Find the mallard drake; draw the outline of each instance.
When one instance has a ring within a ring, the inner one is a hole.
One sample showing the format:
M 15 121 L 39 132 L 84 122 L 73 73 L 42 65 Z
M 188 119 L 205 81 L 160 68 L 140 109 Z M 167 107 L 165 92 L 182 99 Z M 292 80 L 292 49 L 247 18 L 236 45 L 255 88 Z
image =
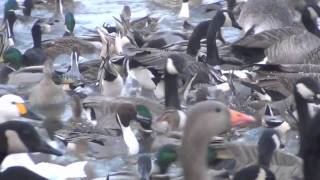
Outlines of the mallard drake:
M 49 57 L 53 59 L 62 54 L 66 54 L 72 51 L 72 47 L 76 46 L 78 47 L 80 52 L 83 54 L 91 55 L 97 52 L 98 50 L 95 44 L 89 42 L 80 38 L 75 37 L 73 33 L 73 32 L 75 25 L 75 19 L 73 14 L 69 12 L 65 14 L 65 23 L 64 21 L 65 27 L 65 32 L 63 36 L 63 37 L 56 39 L 46 40 L 42 45 L 45 54 Z
M 41 65 L 46 61 L 46 56 L 42 48 L 41 37 L 42 39 L 42 33 L 48 31 L 48 25 L 42 21 L 40 20 L 39 20 L 35 22 L 31 30 L 32 34 L 33 42 L 33 47 L 25 51 L 23 55 L 23 64 L 24 66 Z
M 0 97 L 0 105 L 4 108 L 0 108 L 1 113 L 0 117 L 0 121 L 3 122 L 7 121 L 12 120 L 19 117 L 23 117 L 36 120 L 40 120 L 43 118 L 41 118 L 35 114 L 25 105 L 25 101 L 19 96 L 12 94 L 8 94 Z

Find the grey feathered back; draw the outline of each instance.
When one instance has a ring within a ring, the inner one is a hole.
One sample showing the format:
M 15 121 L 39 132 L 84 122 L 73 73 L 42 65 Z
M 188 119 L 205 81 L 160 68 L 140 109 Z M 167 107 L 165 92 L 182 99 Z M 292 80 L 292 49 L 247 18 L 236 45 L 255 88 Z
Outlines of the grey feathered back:
M 244 6 L 240 14 L 239 19 L 239 23 L 245 31 L 249 30 L 253 26 L 255 26 L 255 34 L 266 30 L 288 26 L 292 25 L 293 19 L 286 4 L 283 0 L 249 0 Z

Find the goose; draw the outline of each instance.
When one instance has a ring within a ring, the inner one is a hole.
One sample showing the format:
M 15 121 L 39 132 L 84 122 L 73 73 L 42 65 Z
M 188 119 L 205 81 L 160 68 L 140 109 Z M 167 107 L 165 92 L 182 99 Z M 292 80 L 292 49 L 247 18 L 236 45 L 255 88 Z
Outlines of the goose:
M 299 127 L 300 139 L 300 152 L 299 154 L 304 161 L 303 166 L 304 179 L 316 179 L 320 177 L 317 169 L 319 165 L 317 161 L 319 157 L 317 157 L 319 152 L 317 142 L 318 131 L 316 128 L 319 122 L 316 120 L 319 119 L 319 111 L 316 111 L 316 113 L 310 113 L 311 110 L 310 105 L 315 102 L 318 98 L 319 90 L 319 86 L 317 82 L 309 78 L 303 78 L 296 82 L 295 85 L 294 92 L 297 109 L 299 119 L 298 123 Z
M 228 130 L 233 126 L 245 123 L 252 122 L 254 119 L 251 117 L 237 119 L 237 116 L 230 115 L 230 112 L 226 106 L 222 103 L 214 101 L 204 101 L 198 103 L 191 107 L 188 113 L 188 116 L 184 130 L 184 135 L 182 140 L 181 153 L 181 159 L 182 165 L 184 172 L 184 176 L 186 180 L 197 179 L 201 180 L 210 179 L 207 172 L 206 158 L 207 148 L 208 143 L 213 135 L 217 135 Z
M 275 176 L 271 170 L 269 169 L 271 158 L 275 149 L 280 148 L 281 143 L 280 138 L 276 132 L 277 131 L 273 130 L 269 129 L 270 130 L 265 130 L 260 137 L 258 143 L 258 165 L 256 165 L 250 166 L 241 170 L 235 174 L 234 179 L 234 180 L 255 179 L 267 179 L 274 180 Z
M 27 107 L 24 100 L 19 96 L 12 94 L 7 94 L 0 97 L 0 103 L 2 108 L 0 108 L 0 121 L 3 122 L 9 121 L 16 118 L 23 117 L 36 120 L 40 120 L 43 119 L 31 111 L 30 108 Z
M 317 27 L 314 21 L 316 17 L 318 17 L 320 10 L 318 6 L 313 4 L 308 4 L 302 11 L 302 21 L 307 31 L 293 26 L 274 29 L 262 32 L 258 34 L 250 35 L 246 36 L 238 41 L 231 45 L 234 49 L 230 51 L 223 47 L 218 49 L 221 57 L 227 59 L 229 58 L 224 55 L 229 54 L 233 54 L 237 57 L 237 53 L 241 53 L 246 51 L 250 51 L 256 49 L 257 54 L 253 56 L 262 56 L 259 58 L 257 58 L 252 61 L 238 61 L 239 64 L 247 64 L 258 63 L 264 64 L 266 63 L 279 65 L 281 69 L 284 64 L 290 66 L 286 69 L 290 69 L 291 65 L 298 64 L 302 66 L 296 66 L 297 71 L 305 71 L 305 66 L 310 66 L 305 64 L 317 64 L 316 56 L 319 43 L 319 39 L 317 36 L 318 32 Z M 266 56 L 266 61 L 261 61 Z M 234 53 L 231 52 L 234 50 Z
M 273 29 L 289 26 L 293 25 L 293 19 L 291 15 L 288 7 L 284 1 L 280 0 L 270 0 L 272 1 L 264 0 L 248 0 L 241 10 L 238 21 L 241 27 L 243 27 L 244 32 L 248 32 L 249 30 L 253 28 L 255 33 L 264 32 L 262 31 Z

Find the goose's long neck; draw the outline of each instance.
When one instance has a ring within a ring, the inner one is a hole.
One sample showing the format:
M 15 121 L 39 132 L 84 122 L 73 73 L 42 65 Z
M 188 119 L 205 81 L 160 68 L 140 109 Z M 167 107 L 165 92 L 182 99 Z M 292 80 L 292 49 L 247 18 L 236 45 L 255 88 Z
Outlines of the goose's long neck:
M 258 157 L 258 161 L 259 165 L 266 166 L 264 167 L 269 167 L 270 165 L 270 164 L 274 150 L 269 151 L 264 153 L 259 152 Z
M 187 53 L 188 54 L 192 56 L 196 56 L 200 48 L 200 43 L 202 38 L 206 37 L 207 33 L 207 30 L 209 25 L 211 21 L 212 20 L 207 20 L 209 21 L 204 21 L 198 24 L 194 29 L 190 37 L 188 42 Z
M 299 155 L 301 156 L 303 152 L 302 151 L 305 145 L 305 139 L 304 137 L 306 133 L 305 131 L 310 120 L 310 116 L 308 108 L 308 104 L 296 91 L 295 94 L 295 99 L 297 107 L 296 107 L 298 114 L 298 119 L 299 119 L 298 123 L 298 127 L 300 134 L 300 150 Z
M 202 180 L 209 180 L 209 178 L 207 174 L 207 159 L 206 161 L 207 153 L 207 146 L 210 139 L 210 134 L 202 132 L 201 130 L 196 132 L 196 129 L 188 130 L 190 131 L 186 130 L 185 131 L 181 149 L 182 163 L 184 171 L 184 174 L 185 180 L 195 180 L 193 179 Z M 199 126 L 195 126 L 195 128 L 198 127 Z
M 178 88 L 177 79 L 177 75 L 172 75 L 166 72 L 165 75 L 165 107 L 172 107 L 177 109 L 181 109 L 180 104 L 179 96 L 178 95 Z
M 218 49 L 216 45 L 216 36 L 218 32 L 222 26 L 223 25 L 221 21 L 220 21 L 217 19 L 222 17 L 218 16 L 215 16 L 212 20 L 208 28 L 207 35 L 207 63 L 213 66 L 221 64 L 220 57 L 219 59 Z
M 314 34 L 320 38 L 320 32 L 318 28 L 316 23 L 311 19 L 310 18 L 302 17 L 302 20 L 304 25 L 309 32 Z

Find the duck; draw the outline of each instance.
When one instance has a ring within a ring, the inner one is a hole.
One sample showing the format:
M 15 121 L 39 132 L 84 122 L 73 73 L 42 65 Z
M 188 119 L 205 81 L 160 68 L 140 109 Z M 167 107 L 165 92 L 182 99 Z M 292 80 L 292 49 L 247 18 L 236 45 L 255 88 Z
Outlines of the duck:
M 255 179 L 257 178 L 274 180 L 275 176 L 273 172 L 269 169 L 271 158 L 275 149 L 280 148 L 281 143 L 280 138 L 275 130 L 269 130 L 271 129 L 263 131 L 263 132 L 259 139 L 258 144 L 258 165 L 249 166 L 249 167 L 243 169 L 236 173 L 233 179 L 235 180 L 250 179 Z
M 2 156 L 1 157 L 1 163 L 8 154 L 9 154 L 29 152 L 40 152 L 54 155 L 59 156 L 63 155 L 60 151 L 55 149 L 45 142 L 39 135 L 33 126 L 26 122 L 18 121 L 6 121 L 8 122 L 1 123 L 0 127 L 3 140 L 0 142 L 4 142 L 3 143 L 1 147 Z
M 1 137 L 3 138 L 2 142 L 5 142 L 1 146 L 1 164 L 5 158 L 10 154 L 23 153 L 29 153 L 38 152 L 60 156 L 63 154 L 59 150 L 55 149 L 48 144 L 39 135 L 33 126 L 26 122 L 18 121 L 8 121 L 0 124 L 0 132 L 2 135 Z M 13 166 L 5 170 L 0 173 L 0 177 L 5 179 L 9 178 L 14 177 L 19 179 L 28 177 L 29 178 L 33 178 L 41 180 L 45 179 L 45 178 L 31 171 L 26 168 L 17 166 Z
M 0 27 L 0 35 L 1 39 L 0 44 L 0 62 L 3 62 L 3 57 L 5 49 L 6 51 L 9 47 L 13 47 L 14 45 L 13 27 L 16 17 L 14 11 L 10 11 L 10 10 L 6 13 L 5 17 L 6 17 L 3 24 Z
M 74 36 L 74 30 L 76 23 L 73 13 L 69 12 L 67 13 L 66 13 L 64 18 L 65 32 L 64 31 L 63 37 L 55 39 L 47 39 L 42 45 L 43 50 L 47 57 L 54 59 L 60 55 L 62 54 L 66 54 L 72 51 L 72 47 L 77 46 L 80 52 L 83 54 L 91 55 L 95 53 L 98 49 L 96 44 L 95 44 Z
M 317 154 L 319 153 L 317 149 L 317 140 L 316 138 L 319 131 L 315 128 L 318 124 L 319 115 L 318 111 L 312 114 L 310 113 L 311 109 L 310 107 L 310 103 L 313 103 L 319 99 L 317 97 L 319 93 L 319 86 L 317 82 L 309 78 L 303 78 L 295 83 L 294 93 L 297 111 L 299 120 L 298 123 L 298 128 L 300 135 L 300 150 L 299 154 L 304 161 L 303 167 L 304 179 L 316 179 L 320 177 L 317 171 L 317 167 L 319 166 L 317 162 Z
M 31 30 L 32 34 L 33 42 L 33 47 L 29 49 L 26 50 L 23 55 L 23 64 L 24 66 L 41 65 L 45 62 L 47 57 L 46 56 L 42 48 L 42 42 L 41 44 L 42 34 L 43 32 L 50 31 L 48 30 L 50 27 L 40 20 L 39 20 L 35 22 Z
M 25 102 L 22 97 L 12 94 L 7 94 L 0 97 L 0 101 L 1 107 L 6 107 L 0 109 L 1 113 L 0 117 L 0 121 L 3 122 L 9 121 L 20 117 L 24 117 L 29 119 L 38 120 L 42 120 L 42 118 L 33 112 L 30 108 L 26 106 Z
M 181 161 L 183 169 L 184 178 L 187 180 L 196 179 L 202 180 L 211 178 L 207 172 L 206 156 L 207 152 L 207 146 L 212 136 L 217 135 L 228 130 L 233 126 L 254 121 L 254 118 L 250 116 L 243 118 L 237 119 L 237 116 L 232 116 L 228 108 L 222 103 L 215 101 L 203 101 L 194 105 L 189 109 L 188 116 L 184 130 L 184 135 L 182 139 L 181 152 Z
M 0 173 L 0 178 L 3 179 L 18 179 L 22 178 L 36 180 L 47 180 L 47 179 L 35 173 L 24 167 L 16 166 L 15 167 L 11 167 L 5 170 L 4 172 Z
M 68 97 L 61 87 L 55 84 L 52 79 L 53 67 L 52 68 L 53 65 L 51 60 L 47 60 L 43 69 L 43 77 L 41 81 L 32 88 L 29 97 L 29 101 L 32 108 L 37 110 L 40 114 L 43 114 L 46 118 L 47 119 L 59 119 L 60 115 L 64 112 L 66 103 L 68 99 Z
M 0 71 L 1 75 L 0 82 L 2 84 L 6 84 L 9 80 L 9 75 L 13 72 L 21 68 L 22 66 L 22 61 L 23 57 L 21 52 L 17 49 L 13 47 L 9 47 L 11 48 L 6 49 L 3 54 L 3 58 L 4 60 L 2 64 L 0 64 L 1 69 Z
M 166 57 L 172 54 L 180 59 L 184 59 L 185 63 L 179 63 L 180 69 L 185 69 L 182 73 L 192 77 L 195 73 L 208 72 L 205 74 L 210 74 L 208 68 L 206 64 L 213 66 L 219 64 L 219 62 L 214 62 L 213 57 L 214 52 L 208 49 L 218 49 L 212 44 L 208 44 L 207 53 L 208 53 L 206 63 L 200 63 L 193 61 L 195 56 L 197 55 L 200 47 L 200 42 L 201 38 L 207 34 L 206 30 L 209 26 L 209 24 L 213 24 L 210 27 L 212 27 L 208 34 L 208 42 L 216 38 L 216 34 L 223 25 L 232 25 L 240 28 L 235 21 L 234 17 L 228 12 L 224 10 L 218 12 L 212 20 L 201 23 L 194 29 L 193 33 L 190 38 L 187 50 L 187 53 L 175 52 L 165 52 L 152 49 L 136 49 L 134 53 L 127 62 L 126 66 L 130 75 L 130 72 L 134 73 L 134 70 L 140 72 L 145 72 L 144 75 L 139 75 L 142 77 L 149 77 L 148 81 L 137 76 L 133 76 L 142 86 L 148 89 L 152 89 L 156 88 L 160 81 L 155 81 L 164 73 L 161 73 L 165 64 Z M 217 26 L 218 21 L 219 25 Z M 143 68 L 148 67 L 150 68 Z
M 120 74 L 117 71 L 114 66 L 110 61 L 106 59 L 103 66 L 100 79 L 100 91 L 103 96 L 112 97 L 120 96 L 122 91 L 122 89 L 124 86 L 124 81 Z
M 65 166 L 49 162 L 45 162 L 35 163 L 29 155 L 25 153 L 22 153 L 18 154 L 11 154 L 5 158 L 2 164 L 1 164 L 3 172 L 6 172 L 8 169 L 10 173 L 10 168 L 18 167 L 25 168 L 20 170 L 23 172 L 25 171 L 32 175 L 39 176 L 44 179 L 58 179 L 77 178 L 81 178 L 86 177 L 86 173 L 84 171 L 84 167 L 85 167 L 87 163 L 86 161 L 82 161 L 73 163 L 66 165 Z

